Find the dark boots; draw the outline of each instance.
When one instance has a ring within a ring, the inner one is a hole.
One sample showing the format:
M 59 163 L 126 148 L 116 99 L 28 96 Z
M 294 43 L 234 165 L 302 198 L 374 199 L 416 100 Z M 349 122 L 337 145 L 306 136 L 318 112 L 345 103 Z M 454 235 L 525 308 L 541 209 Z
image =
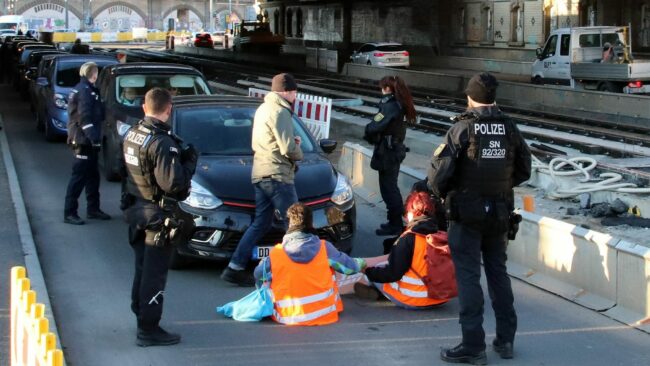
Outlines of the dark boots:
M 141 347 L 156 346 L 163 346 L 176 344 L 180 342 L 181 338 L 180 334 L 169 333 L 159 326 L 158 326 L 150 330 L 146 330 L 138 327 L 137 336 L 137 345 Z
M 451 363 L 463 363 L 475 365 L 487 365 L 487 359 L 485 351 L 480 351 L 478 352 L 470 350 L 463 345 L 464 344 L 460 344 L 453 348 L 442 348 L 440 356 L 442 360 Z

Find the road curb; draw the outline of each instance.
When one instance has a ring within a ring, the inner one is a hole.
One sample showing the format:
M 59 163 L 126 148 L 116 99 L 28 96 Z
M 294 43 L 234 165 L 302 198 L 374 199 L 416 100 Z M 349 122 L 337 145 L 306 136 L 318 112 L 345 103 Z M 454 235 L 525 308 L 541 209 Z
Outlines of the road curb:
M 45 315 L 49 322 L 50 326 L 50 331 L 56 335 L 57 343 L 57 348 L 61 348 L 57 324 L 55 320 L 37 251 L 32 233 L 31 225 L 27 213 L 21 189 L 4 127 L 0 131 L 0 146 L 2 153 L 16 218 L 27 274 L 30 281 L 31 287 L 37 294 L 37 302 L 44 304 L 45 308 Z M 3 115 L 0 113 L 0 126 L 4 125 Z

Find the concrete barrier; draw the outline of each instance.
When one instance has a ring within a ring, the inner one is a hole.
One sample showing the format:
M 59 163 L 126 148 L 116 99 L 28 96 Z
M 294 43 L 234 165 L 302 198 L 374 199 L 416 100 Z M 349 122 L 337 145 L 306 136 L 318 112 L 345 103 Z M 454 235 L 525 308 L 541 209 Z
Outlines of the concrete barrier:
M 503 60 L 495 59 L 476 58 L 468 57 L 444 56 L 437 56 L 431 58 L 428 63 L 427 66 L 438 68 L 443 68 L 462 69 L 478 71 L 485 71 L 497 73 L 504 73 L 523 76 L 530 77 L 532 69 L 532 62 Z
M 508 267 L 510 275 L 561 296 L 569 300 L 646 331 L 650 332 L 650 327 L 646 324 L 650 318 L 650 248 L 626 242 L 609 235 L 586 229 L 554 219 L 522 211 L 523 220 L 516 240 L 512 241 L 508 248 Z M 372 151 L 357 144 L 345 142 L 337 168 L 349 178 L 356 194 L 371 203 L 381 204 L 377 172 L 369 168 Z M 424 178 L 425 173 L 403 166 L 397 182 L 403 195 L 408 193 L 413 183 Z
M 565 87 L 535 85 L 500 81 L 500 86 L 496 101 L 501 105 L 532 110 L 575 118 L 593 119 L 614 125 L 621 123 L 634 126 L 645 127 L 650 123 L 650 97 L 633 95 L 587 91 L 572 90 Z M 404 79 L 409 86 L 416 87 L 428 88 L 449 96 L 458 97 L 464 97 L 464 90 L 469 80 L 467 77 L 409 70 L 400 70 L 348 63 L 344 65 L 343 74 L 350 77 L 371 80 L 378 80 L 387 75 L 397 75 Z
M 234 52 L 227 50 L 181 46 L 176 45 L 174 52 L 178 54 L 207 56 L 216 60 L 224 60 L 234 62 L 244 62 L 257 65 L 276 66 L 282 66 L 283 69 L 288 71 L 305 69 L 305 56 L 293 54 L 268 55 L 240 52 Z

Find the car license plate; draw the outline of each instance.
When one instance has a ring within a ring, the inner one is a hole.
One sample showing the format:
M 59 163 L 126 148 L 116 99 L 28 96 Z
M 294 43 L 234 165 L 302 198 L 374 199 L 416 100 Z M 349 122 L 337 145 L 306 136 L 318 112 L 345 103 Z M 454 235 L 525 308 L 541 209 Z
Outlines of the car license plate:
M 261 259 L 265 258 L 269 256 L 270 250 L 273 248 L 270 246 L 255 246 L 253 249 L 253 254 L 252 252 L 253 259 Z
M 389 58 L 388 61 L 391 62 L 401 62 L 402 60 L 398 58 Z

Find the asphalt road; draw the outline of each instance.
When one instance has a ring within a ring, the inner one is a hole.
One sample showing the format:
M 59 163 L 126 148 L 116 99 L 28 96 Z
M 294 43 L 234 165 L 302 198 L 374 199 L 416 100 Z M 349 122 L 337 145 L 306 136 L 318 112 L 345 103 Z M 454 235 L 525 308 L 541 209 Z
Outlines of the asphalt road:
M 218 279 L 224 264 L 206 262 L 187 270 L 170 272 L 162 325 L 183 335 L 182 344 L 170 347 L 138 348 L 135 344 L 135 320 L 129 309 L 129 296 L 133 267 L 133 254 L 127 242 L 126 228 L 118 209 L 119 185 L 101 181 L 102 208 L 114 218 L 109 222 L 92 221 L 80 228 L 62 223 L 63 198 L 72 163 L 71 151 L 62 143 L 47 143 L 35 129 L 35 123 L 26 104 L 5 84 L 0 89 L 0 106 L 27 207 L 68 365 L 92 366 L 115 365 L 287 365 L 441 365 L 438 355 L 440 347 L 459 343 L 458 308 L 456 299 L 434 311 L 407 311 L 396 308 L 388 302 L 368 302 L 344 295 L 345 309 L 338 324 L 322 327 L 284 327 L 271 322 L 241 323 L 226 319 L 215 313 L 215 306 L 243 297 L 250 289 L 232 287 Z M 650 335 L 624 325 L 527 284 L 513 280 L 520 326 L 515 345 L 515 361 L 502 361 L 487 347 L 490 365 L 650 365 Z M 373 233 L 383 217 L 383 209 L 359 202 L 354 254 L 364 256 L 381 254 L 381 241 Z M 486 326 L 489 343 L 494 335 L 493 314 L 489 304 L 486 308 Z M 79 215 L 85 216 L 83 198 Z M 12 245 L 3 239 L 0 245 Z

